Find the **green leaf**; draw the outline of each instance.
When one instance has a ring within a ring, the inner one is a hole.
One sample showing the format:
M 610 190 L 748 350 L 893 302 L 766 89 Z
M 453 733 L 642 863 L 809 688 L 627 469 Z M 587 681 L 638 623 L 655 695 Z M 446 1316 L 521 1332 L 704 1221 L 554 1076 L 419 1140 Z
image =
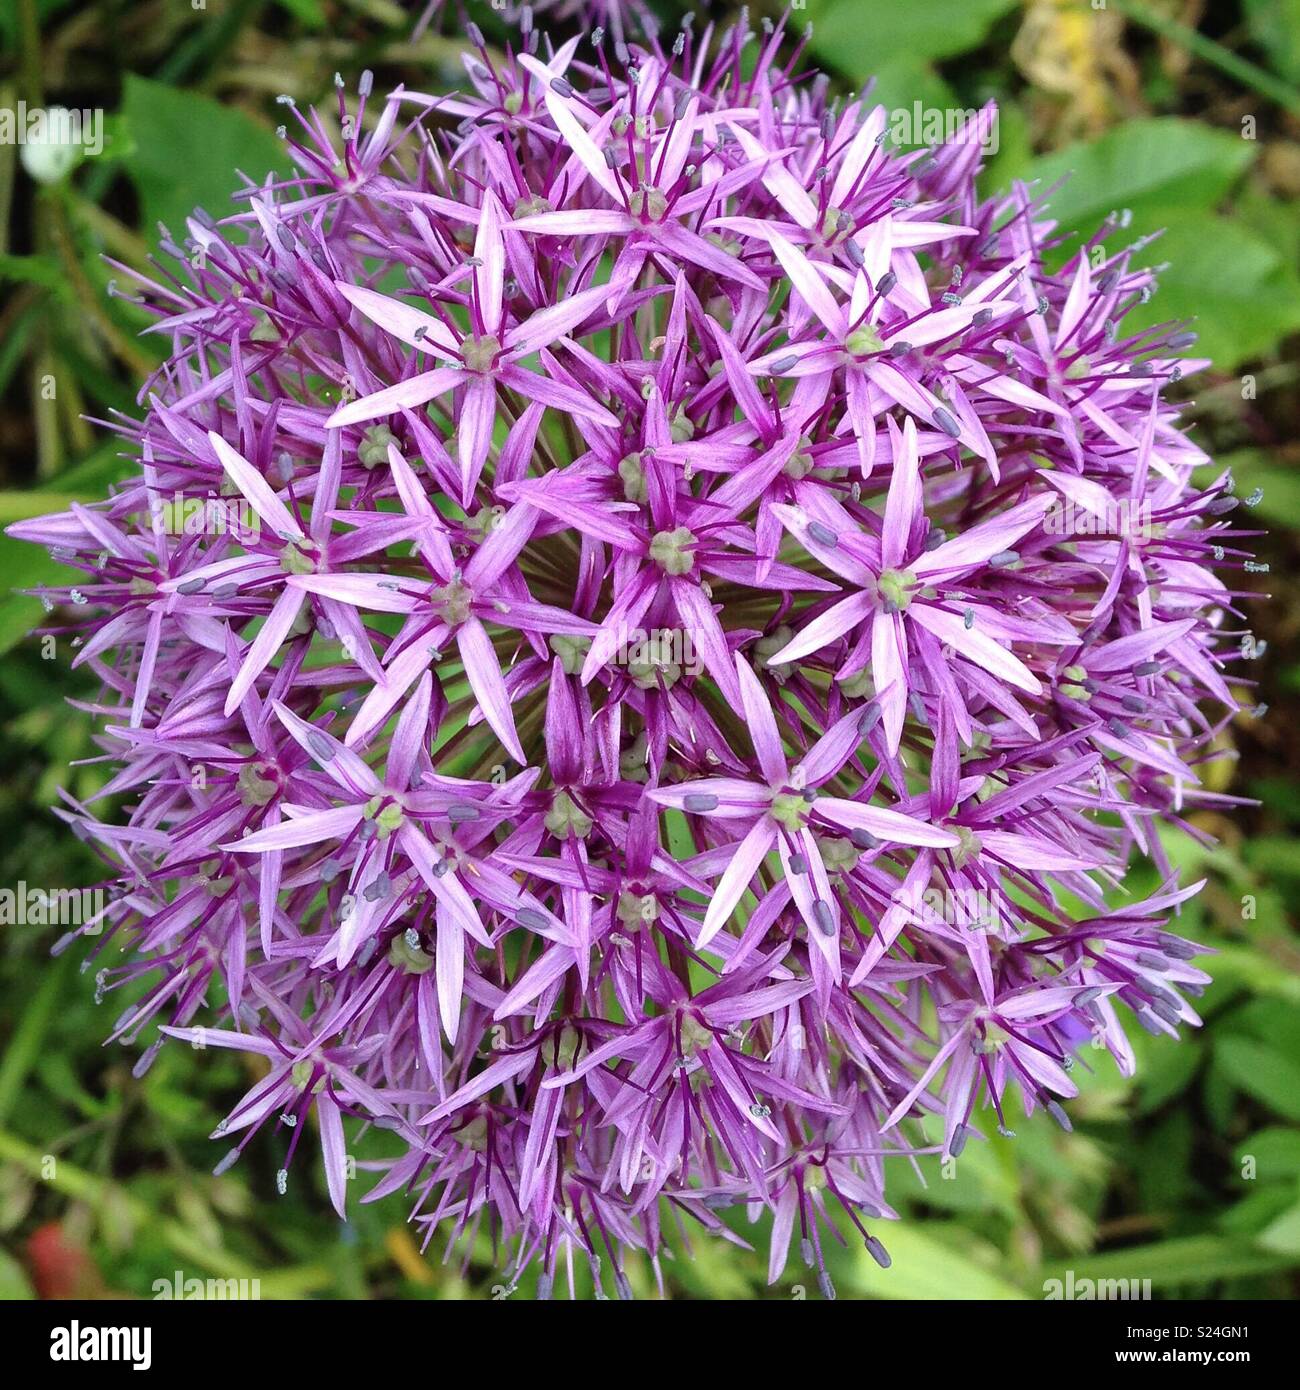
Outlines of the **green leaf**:
M 0 526 L 6 526 L 17 521 L 67 509 L 73 501 L 86 501 L 84 497 L 34 491 L 0 491 Z
M 1236 1087 L 1290 1120 L 1300 1121 L 1300 1069 L 1294 1062 L 1247 1038 L 1229 1036 L 1218 1041 L 1215 1050 L 1216 1061 Z
M 174 237 L 184 236 L 185 220 L 199 206 L 218 218 L 232 210 L 231 193 L 243 186 L 240 173 L 260 182 L 270 170 L 285 175 L 289 167 L 281 144 L 270 131 L 240 111 L 193 92 L 175 89 L 128 73 L 125 86 L 124 114 L 134 146 L 122 162 L 141 195 L 146 228 L 163 221 Z
M 1274 1184 L 1263 1186 L 1257 1184 L 1255 1191 L 1220 1212 L 1214 1225 L 1225 1235 L 1256 1241 L 1262 1232 L 1289 1210 L 1294 1203 L 1294 1193 L 1290 1186 Z
M 916 103 L 920 104 L 922 123 L 925 112 L 955 110 L 960 108 L 957 98 L 948 85 L 927 62 L 911 56 L 900 56 L 881 63 L 870 76 L 874 79 L 868 99 L 869 105 L 882 104 L 894 117 L 888 128 L 902 147 L 914 147 L 927 142 L 924 138 L 924 128 L 915 132 L 915 138 L 903 138 L 915 129 Z M 906 114 L 908 121 L 900 124 L 898 117 Z
M 1230 983 L 1243 986 L 1255 993 L 1287 1000 L 1296 1005 L 1300 1005 L 1300 977 L 1280 967 L 1277 961 L 1252 948 L 1225 945 L 1216 947 L 1219 953 L 1213 960 L 1213 971 L 1216 982 L 1221 985 Z
M 1229 467 L 1237 480 L 1239 495 L 1246 496 L 1258 488 L 1263 495 L 1255 510 L 1257 515 L 1271 522 L 1300 530 L 1300 472 L 1279 462 L 1276 456 L 1261 450 L 1245 449 L 1222 454 L 1215 463 L 1216 471 Z M 1266 862 L 1255 857 L 1267 853 L 1264 841 L 1248 841 L 1242 850 L 1252 867 L 1261 868 L 1271 874 L 1284 873 L 1288 876 L 1300 875 L 1300 862 L 1294 853 L 1294 839 L 1278 836 L 1273 853 Z
M 889 1270 L 881 1269 L 865 1249 L 860 1249 L 853 1273 L 854 1292 L 896 1299 L 993 1300 L 1022 1300 L 1030 1297 L 1022 1289 L 930 1233 L 938 1228 L 930 1224 L 925 1234 L 917 1226 L 899 1222 L 877 1230 L 893 1261 Z
M 1127 211 L 1132 217 L 1124 235 L 1156 238 L 1141 253 L 1141 264 L 1167 266 L 1158 276 L 1158 293 L 1124 319 L 1126 333 L 1173 319 L 1191 319 L 1200 339 L 1197 349 L 1226 372 L 1269 351 L 1283 337 L 1300 326 L 1300 282 L 1288 258 L 1286 240 L 1268 235 L 1267 209 L 1252 205 L 1259 231 L 1237 216 L 1222 216 L 1216 211 L 1255 157 L 1252 143 L 1232 134 L 1178 118 L 1157 118 L 1126 123 L 1091 143 L 1078 144 L 1031 161 L 1026 173 L 1044 194 L 1063 176 L 1067 181 L 1047 197 L 1047 210 L 1065 239 L 1056 259 L 1063 259 L 1112 212 Z M 1116 234 L 1106 244 L 1112 249 L 1123 244 Z
M 1154 1287 L 1162 1288 L 1209 1282 L 1234 1277 L 1271 1272 L 1291 1267 L 1292 1259 L 1275 1251 L 1264 1250 L 1251 1242 L 1219 1236 L 1196 1236 L 1169 1240 L 1082 1259 L 1072 1258 L 1068 1264 L 1076 1283 L 1081 1279 L 1149 1279 Z M 1054 1278 L 1065 1281 L 1068 1266 L 1056 1265 L 1043 1269 L 1044 1280 Z
M 1139 306 L 1123 319 L 1125 333 L 1174 319 L 1190 319 L 1199 339 L 1193 352 L 1209 357 L 1219 371 L 1231 371 L 1246 361 L 1267 354 L 1281 338 L 1300 327 L 1300 281 L 1274 246 L 1236 220 L 1183 208 L 1154 210 L 1134 230 L 1141 232 L 1162 230 L 1162 235 L 1141 256 L 1146 264 L 1169 263 L 1158 279 L 1158 291 L 1146 305 Z
M 1300 1131 L 1279 1126 L 1262 1129 L 1236 1145 L 1235 1153 L 1239 1165 L 1247 1158 L 1253 1159 L 1255 1164 L 1255 1178 L 1260 1181 L 1293 1180 L 1300 1176 Z
M 1294 81 L 1300 81 L 1300 0 L 1245 0 L 1244 10 L 1251 37 L 1264 53 L 1267 61 L 1277 72 Z
M 996 21 L 1016 7 L 1016 0 L 964 0 L 958 5 L 949 0 L 918 0 L 871 6 L 865 15 L 862 0 L 811 0 L 807 16 L 813 26 L 812 49 L 820 56 L 861 83 L 895 59 L 932 60 L 953 57 L 981 44 Z
M 82 577 L 80 572 L 55 562 L 43 548 L 0 535 L 0 573 L 5 577 L 0 589 L 0 654 L 7 652 L 27 636 L 31 629 L 40 622 L 43 610 L 39 599 L 12 591 L 19 589 L 70 582 Z
M 52 292 L 67 300 L 74 298 L 68 285 L 66 273 L 54 258 L 38 255 L 17 255 L 0 253 L 0 282 L 27 283 Z
M 1190 1083 L 1201 1063 L 1201 1050 L 1194 1041 L 1180 1045 L 1155 1049 L 1139 1073 L 1139 1114 L 1149 1114 L 1161 1106 L 1172 1097 L 1181 1094 Z
M 327 21 L 319 0 L 278 0 L 279 5 L 298 19 L 304 26 L 317 31 L 325 28 Z
M 1265 1248 L 1294 1257 L 1300 1257 L 1300 1204 L 1292 1206 L 1263 1230 L 1257 1238 L 1258 1243 Z
M 5 1250 L 0 1249 L 0 1298 L 7 1302 L 33 1300 L 35 1296 L 25 1272 L 17 1260 Z
M 1072 145 L 1034 160 L 1025 177 L 1041 180 L 1040 192 L 1068 174 L 1068 181 L 1051 196 L 1047 209 L 1063 230 L 1090 234 L 1109 212 L 1128 208 L 1134 212 L 1134 230 L 1139 234 L 1155 230 L 1158 225 L 1147 213 L 1157 208 L 1163 216 L 1184 207 L 1204 212 L 1217 205 L 1255 157 L 1249 142 L 1192 121 L 1175 118 L 1154 118 L 1127 122 L 1092 142 Z

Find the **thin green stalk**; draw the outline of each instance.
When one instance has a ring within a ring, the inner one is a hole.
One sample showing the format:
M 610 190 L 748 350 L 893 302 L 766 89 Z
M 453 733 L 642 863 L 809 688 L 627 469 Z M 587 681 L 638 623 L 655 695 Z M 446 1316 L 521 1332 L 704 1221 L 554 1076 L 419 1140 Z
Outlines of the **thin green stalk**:
M 1300 114 L 1300 91 L 1266 70 L 1232 52 L 1221 44 L 1189 26 L 1151 10 L 1136 0 L 1115 0 L 1115 8 L 1134 23 L 1183 48 L 1225 73 L 1244 86 L 1255 91 L 1294 113 Z

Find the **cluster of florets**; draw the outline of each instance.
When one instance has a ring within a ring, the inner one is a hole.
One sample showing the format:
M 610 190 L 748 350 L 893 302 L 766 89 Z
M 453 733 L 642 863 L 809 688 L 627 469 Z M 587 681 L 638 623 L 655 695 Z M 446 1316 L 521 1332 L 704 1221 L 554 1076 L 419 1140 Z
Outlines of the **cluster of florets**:
M 1203 456 L 1164 391 L 1189 366 L 1182 326 L 1126 334 L 1124 314 L 1154 288 L 1104 229 L 1049 272 L 1053 225 L 1027 188 L 984 202 L 973 189 L 992 109 L 942 148 L 905 153 L 889 142 L 884 111 L 797 76 L 781 32 L 736 30 L 636 48 L 577 39 L 555 51 L 530 28 L 503 61 L 472 32 L 464 95 L 362 94 L 338 148 L 318 116 L 289 111 L 296 179 L 247 188 L 230 217 L 194 216 L 177 268 L 139 286 L 172 353 L 142 393 L 143 421 L 118 420 L 141 469 L 106 502 L 14 527 L 86 575 L 47 599 L 97 678 L 110 816 L 69 802 L 62 814 L 111 861 L 117 895 L 94 930 L 101 990 L 132 993 L 113 1035 L 153 1058 L 166 1038 L 257 1053 L 267 1070 L 222 1124 L 230 1165 L 253 1140 L 282 1147 L 281 1185 L 314 1113 L 333 1202 L 344 1213 L 351 1137 L 366 1123 L 388 1131 L 373 1197 L 402 1191 L 428 1238 L 494 1234 L 508 1285 L 536 1261 L 543 1292 L 588 1260 L 599 1289 L 627 1294 L 626 1252 L 645 1251 L 659 1276 L 663 1218 L 742 1242 L 748 1218 L 772 1217 L 771 1278 L 781 1275 L 793 1234 L 829 1294 L 822 1242 L 849 1222 L 883 1264 L 887 1167 L 921 1153 L 957 1156 L 986 1111 L 990 1129 L 1042 1108 L 1064 1127 L 1076 1054 L 1134 1064 L 1126 1024 L 1176 1036 L 1206 978 L 1168 922 L 1187 895 L 1163 860 L 1157 829 L 1207 797 L 1197 775 L 1232 709 L 1233 595 L 1212 570 L 1243 566 L 1229 479 L 1193 486 Z M 1134 850 L 1156 859 L 1167 881 L 1156 897 L 1107 906 Z

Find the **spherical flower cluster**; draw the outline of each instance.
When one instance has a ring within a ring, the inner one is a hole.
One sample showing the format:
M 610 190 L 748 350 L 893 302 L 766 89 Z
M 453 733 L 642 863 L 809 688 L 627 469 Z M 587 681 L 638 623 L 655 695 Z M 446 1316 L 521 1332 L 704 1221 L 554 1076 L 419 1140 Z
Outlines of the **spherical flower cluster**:
M 957 1156 L 986 1109 L 997 1129 L 1041 1108 L 1065 1128 L 1076 1052 L 1134 1065 L 1126 1025 L 1177 1036 L 1207 978 L 1169 924 L 1188 895 L 1164 860 L 1156 830 L 1207 798 L 1198 777 L 1231 710 L 1232 593 L 1215 573 L 1245 564 L 1228 476 L 1201 490 L 1191 476 L 1205 461 L 1164 392 L 1189 367 L 1182 326 L 1129 333 L 1123 318 L 1154 286 L 1104 228 L 1049 271 L 1059 236 L 1033 189 L 981 201 L 973 187 L 992 110 L 939 149 L 900 152 L 869 101 L 830 102 L 825 80 L 799 76 L 780 27 L 643 44 L 547 43 L 531 28 L 502 62 L 472 32 L 465 93 L 443 98 L 399 88 L 377 106 L 365 78 L 340 148 L 317 115 L 288 110 L 295 179 L 248 187 L 229 217 L 194 216 L 176 268 L 138 286 L 172 352 L 141 394 L 143 420 L 118 420 L 141 469 L 107 501 L 13 527 L 85 574 L 75 588 L 49 592 L 52 631 L 76 631 L 77 662 L 102 680 L 100 750 L 117 766 L 98 813 L 69 801 L 61 814 L 112 863 L 116 896 L 92 931 L 101 988 L 135 998 L 112 1032 L 151 1061 L 166 1039 L 255 1053 L 265 1072 L 222 1123 L 230 1164 L 255 1141 L 282 1152 L 282 1187 L 314 1115 L 333 1205 L 346 1212 L 349 1130 L 379 1126 L 388 1156 L 363 1200 L 401 1191 L 427 1240 L 491 1232 L 509 1285 L 535 1265 L 543 1294 L 588 1261 L 599 1290 L 627 1295 L 626 1254 L 643 1250 L 660 1278 L 665 1222 L 735 1241 L 768 1216 L 773 1281 L 795 1240 L 830 1295 L 823 1248 L 835 1222 L 886 1264 L 887 1168 L 922 1153 Z M 1109 907 L 1135 851 L 1165 871 L 1156 896 Z

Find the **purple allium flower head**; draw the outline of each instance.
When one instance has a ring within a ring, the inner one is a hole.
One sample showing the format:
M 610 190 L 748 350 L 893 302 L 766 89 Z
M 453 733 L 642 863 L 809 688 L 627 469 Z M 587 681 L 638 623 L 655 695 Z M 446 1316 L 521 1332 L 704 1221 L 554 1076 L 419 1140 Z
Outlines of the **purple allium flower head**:
M 1066 1119 L 1074 1053 L 1092 1042 L 1132 1069 L 1125 1021 L 1177 1036 L 1206 977 L 1168 924 L 1187 895 L 1162 857 L 1156 827 L 1214 799 L 1198 778 L 1235 703 L 1225 679 L 1238 596 L 1221 576 L 1246 563 L 1228 476 L 1201 490 L 1192 471 L 1205 462 L 1164 389 L 1191 368 L 1183 325 L 1128 333 L 1123 317 L 1154 285 L 1102 229 L 1055 272 L 1043 260 L 1059 234 L 1029 189 L 977 197 L 978 129 L 924 155 L 891 147 L 883 110 L 796 78 L 780 27 L 613 50 L 531 40 L 496 66 L 480 49 L 465 94 L 363 96 L 341 150 L 314 116 L 291 111 L 296 179 L 246 188 L 234 213 L 190 220 L 187 265 L 138 286 L 172 352 L 141 393 L 142 420 L 117 420 L 141 467 L 108 501 L 11 527 L 85 574 L 46 599 L 98 679 L 108 815 L 70 801 L 59 812 L 110 861 L 118 893 L 96 948 L 102 991 L 129 987 L 137 1000 L 114 1034 L 155 1056 L 160 1036 L 257 1053 L 271 1066 L 220 1126 L 238 1155 L 269 1124 L 286 1175 L 314 1110 L 333 1204 L 346 1212 L 346 1128 L 367 1120 L 390 1132 L 375 1196 L 403 1191 L 427 1239 L 493 1230 L 511 1283 L 537 1264 L 544 1292 L 587 1260 L 600 1288 L 627 1293 L 626 1252 L 659 1257 L 664 1217 L 740 1242 L 721 1209 L 772 1216 L 771 1278 L 795 1239 L 828 1292 L 822 1242 L 836 1220 L 886 1264 L 887 1170 L 915 1153 L 959 1154 L 988 1108 L 1005 1134 L 1016 1109 Z M 1156 858 L 1168 880 L 1150 901 L 1107 906 L 1133 852 Z

